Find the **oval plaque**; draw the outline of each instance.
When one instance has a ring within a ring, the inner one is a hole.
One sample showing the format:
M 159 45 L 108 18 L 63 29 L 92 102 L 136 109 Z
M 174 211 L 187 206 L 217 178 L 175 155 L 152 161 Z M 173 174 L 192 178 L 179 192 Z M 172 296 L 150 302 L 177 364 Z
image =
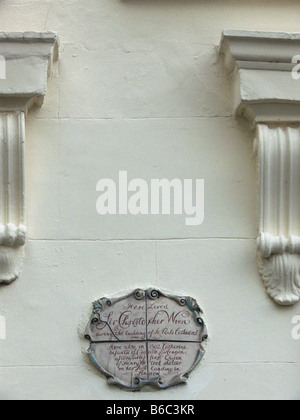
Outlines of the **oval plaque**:
M 201 316 L 202 312 L 196 301 L 190 297 L 175 296 L 155 289 L 142 290 L 138 289 L 123 297 L 110 299 L 104 298 L 94 302 L 92 316 L 86 329 L 85 336 L 90 342 L 88 353 L 95 364 L 108 379 L 109 384 L 115 384 L 133 391 L 139 390 L 148 385 L 159 389 L 163 389 L 187 382 L 190 373 L 200 362 L 205 352 L 203 344 L 208 338 L 205 324 Z

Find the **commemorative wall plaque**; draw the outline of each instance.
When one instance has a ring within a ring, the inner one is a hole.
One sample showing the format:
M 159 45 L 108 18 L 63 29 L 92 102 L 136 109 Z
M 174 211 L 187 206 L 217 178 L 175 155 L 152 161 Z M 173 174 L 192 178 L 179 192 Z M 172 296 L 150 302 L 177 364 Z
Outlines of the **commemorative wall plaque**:
M 153 289 L 144 290 L 138 289 L 123 297 L 110 299 L 103 298 L 93 303 L 93 312 L 85 333 L 85 338 L 90 341 L 88 353 L 93 362 L 107 378 L 109 383 L 120 386 L 128 390 L 137 391 L 147 386 L 163 389 L 187 382 L 190 373 L 200 363 L 205 351 L 203 346 L 208 337 L 206 327 L 201 315 L 202 311 L 195 300 L 190 297 L 175 296 Z

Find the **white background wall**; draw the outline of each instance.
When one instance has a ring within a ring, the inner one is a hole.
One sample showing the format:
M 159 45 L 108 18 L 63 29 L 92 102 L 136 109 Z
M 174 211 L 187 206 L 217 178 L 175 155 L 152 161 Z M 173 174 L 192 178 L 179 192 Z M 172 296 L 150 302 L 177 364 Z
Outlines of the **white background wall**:
M 31 110 L 27 122 L 27 222 L 29 234 L 24 270 L 20 280 L 9 286 L 0 288 L 0 313 L 7 319 L 7 341 L 0 341 L 0 398 L 111 399 L 226 398 L 299 399 L 300 344 L 291 337 L 292 317 L 300 312 L 300 307 L 280 308 L 268 298 L 258 274 L 256 262 L 256 207 L 255 162 L 251 156 L 252 136 L 246 124 L 233 120 L 230 108 L 230 86 L 216 51 L 223 28 L 289 31 L 299 31 L 300 3 L 290 0 L 250 1 L 148 0 L 1 0 L 0 5 L 0 30 L 53 30 L 59 33 L 61 43 L 59 64 L 49 85 L 45 104 L 41 110 Z M 106 384 L 82 354 L 77 329 L 92 301 L 102 296 L 144 285 L 152 285 L 195 296 L 204 309 L 210 335 L 209 349 L 201 367 L 194 372 L 187 386 L 159 393 L 141 394 L 126 393 Z M 118 170 L 127 170 L 130 178 L 204 178 L 206 185 L 205 223 L 197 227 L 186 227 L 182 216 L 112 216 L 100 217 L 96 212 L 96 184 L 99 179 L 109 177 L 117 180 Z

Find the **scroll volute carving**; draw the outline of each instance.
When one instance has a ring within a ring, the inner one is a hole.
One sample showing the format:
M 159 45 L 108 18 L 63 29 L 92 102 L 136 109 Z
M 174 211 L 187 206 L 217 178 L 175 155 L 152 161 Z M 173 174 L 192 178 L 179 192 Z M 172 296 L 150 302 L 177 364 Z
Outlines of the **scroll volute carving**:
M 259 177 L 259 213 L 257 245 L 259 270 L 269 295 L 280 305 L 292 305 L 300 301 L 300 104 L 300 84 L 292 77 L 293 59 L 300 51 L 300 35 L 296 34 L 226 30 L 223 34 L 220 47 L 220 53 L 224 59 L 225 65 L 232 78 L 234 86 L 234 111 L 237 116 L 241 115 L 247 118 L 252 128 L 256 127 L 254 147 L 257 158 Z
M 257 132 L 257 153 L 260 176 L 260 213 L 258 246 L 260 271 L 268 292 L 275 301 L 283 306 L 298 303 L 300 295 L 300 163 L 300 127 L 279 126 L 275 127 L 259 124 Z
M 42 105 L 46 91 L 47 77 L 51 74 L 52 62 L 58 58 L 58 43 L 56 34 L 50 32 L 42 33 L 28 32 L 24 33 L 14 32 L 0 32 L 0 66 L 2 70 L 0 80 L 0 283 L 9 283 L 18 278 L 22 266 L 26 233 L 25 205 L 25 124 L 27 111 L 33 104 Z

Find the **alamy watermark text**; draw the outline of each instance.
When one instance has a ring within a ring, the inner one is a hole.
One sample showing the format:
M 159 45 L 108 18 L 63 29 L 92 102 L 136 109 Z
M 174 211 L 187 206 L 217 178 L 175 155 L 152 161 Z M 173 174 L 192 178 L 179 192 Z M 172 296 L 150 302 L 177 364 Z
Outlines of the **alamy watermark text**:
M 292 324 L 295 325 L 292 330 L 292 336 L 294 340 L 300 340 L 300 315 L 295 315 L 292 320 Z
M 0 80 L 5 80 L 6 78 L 6 61 L 4 56 L 0 55 Z
M 101 180 L 97 183 L 96 190 L 101 193 L 97 201 L 96 206 L 97 212 L 101 215 L 125 215 L 129 214 L 134 215 L 179 215 L 186 214 L 185 224 L 189 226 L 201 225 L 204 220 L 204 179 L 198 179 L 194 180 L 188 179 L 181 180 L 177 179 L 170 180 L 166 179 L 152 179 L 150 183 L 143 179 L 133 179 L 128 182 L 128 176 L 127 171 L 119 171 L 119 181 L 117 186 L 114 180 L 106 178 Z
M 5 340 L 6 338 L 6 320 L 4 316 L 0 316 L 0 340 Z

